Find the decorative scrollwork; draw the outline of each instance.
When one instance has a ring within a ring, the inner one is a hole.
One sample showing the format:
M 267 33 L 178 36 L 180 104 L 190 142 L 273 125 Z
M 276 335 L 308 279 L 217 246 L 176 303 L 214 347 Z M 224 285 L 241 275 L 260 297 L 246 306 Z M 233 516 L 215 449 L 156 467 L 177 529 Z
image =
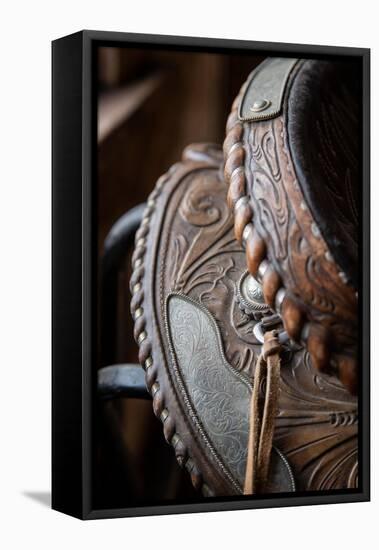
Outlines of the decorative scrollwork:
M 229 471 L 237 485 L 241 484 L 243 473 L 242 449 L 247 436 L 247 422 L 242 429 L 233 411 L 232 401 L 228 396 L 233 394 L 210 339 L 206 334 L 205 324 L 199 316 L 199 308 L 214 320 L 214 330 L 222 345 L 227 372 L 235 379 L 253 379 L 256 360 L 261 347 L 253 332 L 256 321 L 242 311 L 237 301 L 237 284 L 246 268 L 243 248 L 236 241 L 233 235 L 233 219 L 226 210 L 221 210 L 221 217 L 214 216 L 213 223 L 199 225 L 191 209 L 183 210 L 182 205 L 190 196 L 193 203 L 206 175 L 213 179 L 218 168 L 214 161 L 202 162 L 184 161 L 158 182 L 157 189 L 149 199 L 147 210 L 136 240 L 137 246 L 133 256 L 132 311 L 135 322 L 135 336 L 140 346 L 140 360 L 146 371 L 147 385 L 153 396 L 154 412 L 161 419 L 165 436 L 174 448 L 179 462 L 190 472 L 193 483 L 207 495 L 234 494 L 240 492 L 224 472 Z M 276 421 L 274 444 L 285 457 L 294 473 L 298 490 L 356 487 L 357 482 L 357 444 L 356 401 L 335 377 L 319 373 L 312 368 L 307 350 L 301 348 L 293 352 L 289 361 L 283 362 L 278 415 Z M 178 292 L 197 304 L 195 312 L 176 307 L 168 320 L 170 337 L 165 326 L 167 296 Z M 247 413 L 248 391 L 246 387 L 245 404 L 239 388 L 233 404 L 242 407 L 240 413 Z M 225 202 L 227 189 L 212 182 L 221 200 Z M 232 431 L 234 440 L 225 444 L 220 440 L 225 436 Z M 173 355 L 167 352 L 171 338 Z
M 224 145 L 225 163 L 225 179 L 229 185 L 228 202 L 234 210 L 235 230 L 237 238 L 245 245 L 248 270 L 256 277 L 261 262 L 266 262 L 265 275 L 262 282 L 266 302 L 281 313 L 286 330 L 294 340 L 301 341 L 306 344 L 311 355 L 314 366 L 322 370 L 335 373 L 355 394 L 357 390 L 357 296 L 353 287 L 347 283 L 328 246 L 308 206 L 298 183 L 288 143 L 285 113 L 272 120 L 249 123 L 241 123 L 236 113 L 243 93 L 242 89 L 233 106 L 227 125 L 227 134 Z M 328 123 L 318 124 L 323 135 L 337 131 L 340 126 L 332 118 Z M 336 188 L 333 179 L 332 188 Z

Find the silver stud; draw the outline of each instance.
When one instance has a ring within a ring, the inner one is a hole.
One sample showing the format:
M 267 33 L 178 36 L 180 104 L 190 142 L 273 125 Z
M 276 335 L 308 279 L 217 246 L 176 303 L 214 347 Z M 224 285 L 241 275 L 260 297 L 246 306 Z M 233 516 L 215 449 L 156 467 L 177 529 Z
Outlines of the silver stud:
M 175 449 L 176 445 L 180 442 L 180 437 L 175 433 L 172 438 L 171 440 L 171 444 Z
M 137 309 L 134 314 L 134 320 L 137 320 L 143 313 L 143 307 L 142 309 L 141 307 Z
M 132 290 L 133 294 L 137 293 L 142 287 L 141 283 L 136 283 L 133 288 Z
M 285 290 L 284 288 L 280 288 L 276 294 L 275 299 L 275 307 L 276 311 L 280 313 L 282 304 L 285 297 Z
M 165 421 L 167 418 L 169 414 L 168 410 L 166 409 L 167 408 L 163 409 L 160 415 L 160 418 L 162 422 L 166 422 Z
M 135 261 L 134 266 L 134 268 L 136 268 L 140 267 L 141 263 L 142 265 L 142 260 L 143 259 L 139 258 Z
M 242 144 L 240 141 L 236 141 L 238 142 L 235 142 L 229 150 L 228 154 L 231 155 L 234 150 L 241 148 Z
M 158 382 L 156 382 L 152 385 L 151 389 L 151 393 L 153 397 L 154 397 L 157 392 L 159 391 L 160 387 Z
M 139 335 L 137 341 L 138 344 L 140 345 L 147 337 L 147 333 L 144 331 L 142 331 Z
M 269 262 L 266 260 L 262 260 L 262 261 L 259 266 L 258 271 L 257 277 L 258 281 L 262 283 L 264 275 L 266 271 L 269 266 Z
M 315 222 L 312 222 L 311 227 L 312 232 L 313 234 L 316 238 L 320 238 L 321 234 L 319 228 Z
M 256 100 L 253 104 L 253 106 L 249 109 L 253 112 L 259 112 L 264 110 L 268 108 L 271 104 L 271 103 L 269 100 L 265 99 L 259 99 L 261 100 Z
M 248 223 L 245 227 L 243 231 L 242 238 L 242 243 L 243 247 L 246 247 L 246 243 L 249 235 L 250 233 L 253 229 L 253 225 L 252 223 Z
M 249 202 L 249 197 L 245 196 L 241 196 L 236 202 L 234 206 L 234 210 L 237 211 L 238 208 L 243 205 L 247 205 Z
M 230 177 L 230 181 L 232 181 L 239 173 L 244 174 L 244 167 L 242 166 L 237 166 L 233 171 Z
M 145 361 L 144 366 L 145 364 L 145 369 L 147 369 L 151 367 L 153 363 L 152 357 L 150 355 Z

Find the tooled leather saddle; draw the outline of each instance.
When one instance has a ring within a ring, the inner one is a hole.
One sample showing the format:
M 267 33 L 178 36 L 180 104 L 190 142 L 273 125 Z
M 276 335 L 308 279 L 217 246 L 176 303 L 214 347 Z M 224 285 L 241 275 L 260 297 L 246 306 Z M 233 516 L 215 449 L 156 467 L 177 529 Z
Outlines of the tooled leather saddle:
M 358 279 L 358 248 L 360 91 L 352 64 L 270 57 L 252 72 L 235 101 L 228 122 L 223 154 L 217 144 L 191 145 L 185 149 L 182 159 L 160 178 L 148 200 L 143 220 L 136 236 L 131 283 L 131 309 L 135 324 L 134 336 L 139 345 L 139 359 L 146 372 L 146 384 L 153 398 L 153 410 L 162 423 L 164 435 L 173 448 L 178 461 L 189 473 L 194 484 L 206 497 L 243 494 L 253 450 L 252 427 L 256 422 L 251 406 L 253 394 L 263 427 L 269 399 L 271 420 L 267 474 L 258 492 L 271 493 L 356 488 L 358 483 L 357 415 Z M 261 354 L 267 333 L 274 334 L 281 371 L 275 388 L 269 376 L 257 376 L 257 365 L 269 363 Z

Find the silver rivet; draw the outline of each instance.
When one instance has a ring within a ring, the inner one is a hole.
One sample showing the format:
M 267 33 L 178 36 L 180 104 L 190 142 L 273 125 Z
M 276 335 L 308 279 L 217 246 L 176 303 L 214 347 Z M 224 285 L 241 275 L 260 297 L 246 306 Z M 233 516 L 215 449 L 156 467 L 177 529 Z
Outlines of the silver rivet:
M 142 309 L 141 307 L 137 309 L 134 314 L 134 320 L 137 320 L 143 313 L 143 307 Z
M 140 345 L 147 337 L 147 333 L 144 331 L 142 331 L 139 335 L 137 339 L 137 343 Z
M 260 283 L 262 283 L 264 275 L 269 266 L 269 262 L 267 260 L 263 260 L 260 264 L 258 270 L 257 278 Z
M 152 357 L 149 356 L 145 361 L 144 366 L 145 364 L 145 369 L 147 369 L 151 367 L 153 363 Z
M 157 382 L 153 384 L 151 388 L 151 393 L 153 397 L 154 397 L 157 392 L 159 391 L 160 387 L 158 382 Z
M 285 297 L 285 290 L 284 288 L 280 288 L 276 294 L 275 299 L 275 307 L 276 311 L 280 313 L 282 304 Z
M 302 328 L 301 333 L 301 341 L 306 342 L 307 342 L 309 335 L 310 327 L 310 323 L 306 323 Z
M 230 181 L 232 181 L 239 173 L 244 174 L 244 167 L 242 166 L 238 166 L 238 167 L 234 169 L 230 177 Z
M 238 141 L 234 143 L 230 149 L 228 153 L 228 155 L 231 155 L 233 151 L 242 147 L 242 143 L 239 141 Z
M 246 247 L 246 243 L 249 235 L 250 233 L 253 229 L 253 225 L 252 223 L 248 223 L 245 227 L 243 231 L 242 238 L 242 243 L 243 247 Z
M 160 415 L 160 418 L 162 422 L 166 422 L 165 421 L 169 415 L 169 413 L 167 409 L 163 409 Z
M 171 444 L 175 449 L 176 445 L 180 442 L 180 437 L 175 433 L 172 438 L 171 440 Z
M 141 260 L 140 258 L 136 260 L 134 264 L 134 268 L 138 268 L 142 263 L 142 258 Z
M 249 197 L 245 196 L 241 196 L 236 202 L 234 206 L 234 210 L 237 211 L 238 208 L 243 205 L 247 205 L 249 202 Z
M 312 222 L 311 227 L 312 232 L 315 237 L 318 238 L 322 235 L 321 234 L 319 228 L 315 222 Z
M 271 104 L 272 103 L 268 100 L 264 99 L 259 99 L 261 100 L 256 100 L 253 104 L 253 106 L 249 109 L 253 112 L 259 112 L 264 110 L 268 108 Z

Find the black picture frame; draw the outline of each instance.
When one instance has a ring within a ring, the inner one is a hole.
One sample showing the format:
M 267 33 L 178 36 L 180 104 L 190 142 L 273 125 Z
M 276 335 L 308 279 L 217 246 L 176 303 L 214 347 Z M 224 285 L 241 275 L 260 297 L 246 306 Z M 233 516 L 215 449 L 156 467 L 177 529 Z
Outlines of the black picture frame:
M 52 42 L 52 179 L 53 187 L 52 204 L 53 222 L 52 277 L 53 281 L 52 302 L 52 508 L 82 519 L 89 519 L 289 506 L 368 501 L 370 497 L 370 260 L 370 49 L 183 37 L 136 34 L 85 30 Z M 363 186 L 361 248 L 361 360 L 365 368 L 361 369 L 359 404 L 359 458 L 361 486 L 360 490 L 272 497 L 211 499 L 207 502 L 182 504 L 165 504 L 106 510 L 94 509 L 92 503 L 92 448 L 93 426 L 92 420 L 93 402 L 96 380 L 91 364 L 94 350 L 96 283 L 96 221 L 94 211 L 96 200 L 96 102 L 95 49 L 100 45 L 122 46 L 127 44 L 204 51 L 251 51 L 303 57 L 348 56 L 361 58 L 363 71 Z

